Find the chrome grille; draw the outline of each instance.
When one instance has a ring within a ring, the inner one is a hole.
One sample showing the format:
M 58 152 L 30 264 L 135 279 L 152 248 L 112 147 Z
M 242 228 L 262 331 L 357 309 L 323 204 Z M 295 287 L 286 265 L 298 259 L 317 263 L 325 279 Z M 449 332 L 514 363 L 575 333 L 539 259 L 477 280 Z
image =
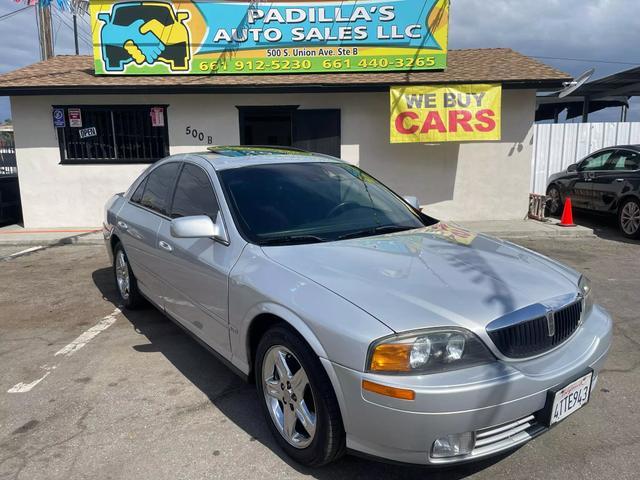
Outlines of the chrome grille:
M 553 326 L 550 333 L 550 326 L 547 316 L 541 316 L 499 329 L 488 331 L 489 336 L 503 355 L 512 358 L 525 358 L 540 354 L 552 349 L 567 340 L 576 330 L 580 324 L 583 303 L 579 300 L 569 305 L 553 311 Z

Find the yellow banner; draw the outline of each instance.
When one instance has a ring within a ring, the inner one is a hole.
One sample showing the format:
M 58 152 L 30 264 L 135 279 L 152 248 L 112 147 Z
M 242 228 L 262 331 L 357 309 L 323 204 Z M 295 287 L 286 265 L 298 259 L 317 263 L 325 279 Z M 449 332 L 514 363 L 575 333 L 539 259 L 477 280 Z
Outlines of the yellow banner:
M 390 121 L 390 135 L 391 143 L 431 143 L 465 141 L 495 141 L 501 139 L 501 85 L 483 84 L 471 84 L 469 85 L 436 85 L 401 87 L 392 87 L 390 93 L 391 116 Z

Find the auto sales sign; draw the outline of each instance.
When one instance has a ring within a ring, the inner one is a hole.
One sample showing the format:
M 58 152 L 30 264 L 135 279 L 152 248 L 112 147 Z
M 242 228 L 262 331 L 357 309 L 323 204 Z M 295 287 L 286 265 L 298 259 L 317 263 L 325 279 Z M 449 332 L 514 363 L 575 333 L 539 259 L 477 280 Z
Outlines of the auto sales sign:
M 420 143 L 466 141 L 496 141 L 501 139 L 501 102 L 502 90 L 501 85 L 483 84 L 471 84 L 469 85 L 439 85 L 400 87 L 392 87 L 390 93 L 390 135 L 391 143 Z
M 388 0 L 298 1 L 294 0 L 248 1 L 221 0 L 159 1 L 131 1 L 91 0 L 90 8 L 93 37 L 95 70 L 97 74 L 241 74 L 381 71 L 440 70 L 446 68 L 447 58 L 449 0 Z

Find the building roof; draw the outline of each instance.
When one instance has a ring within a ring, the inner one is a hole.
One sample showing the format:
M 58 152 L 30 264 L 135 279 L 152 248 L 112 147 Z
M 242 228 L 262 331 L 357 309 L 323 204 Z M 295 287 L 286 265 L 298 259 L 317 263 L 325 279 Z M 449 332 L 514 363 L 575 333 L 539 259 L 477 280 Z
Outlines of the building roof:
M 501 83 L 507 88 L 530 88 L 545 89 L 560 88 L 563 82 L 571 80 L 570 75 L 509 49 L 450 50 L 447 70 L 440 71 L 348 73 L 270 74 L 248 75 L 168 75 L 164 76 L 94 75 L 93 57 L 89 56 L 60 56 L 0 75 L 0 95 L 25 95 L 77 93 L 122 93 L 128 91 L 139 93 L 193 93 L 198 92 L 262 90 L 280 91 L 303 90 L 354 90 L 369 91 L 384 90 L 390 85 L 433 83 Z

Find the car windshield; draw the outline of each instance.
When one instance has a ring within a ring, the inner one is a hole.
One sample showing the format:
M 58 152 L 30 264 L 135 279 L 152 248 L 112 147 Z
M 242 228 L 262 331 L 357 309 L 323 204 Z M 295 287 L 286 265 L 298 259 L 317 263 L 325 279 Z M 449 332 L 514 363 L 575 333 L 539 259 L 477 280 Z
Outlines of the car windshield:
M 347 164 L 323 162 L 256 165 L 220 171 L 220 177 L 237 225 L 246 238 L 258 245 L 273 245 L 314 243 L 362 237 L 419 228 L 431 223 L 429 217 L 423 216 L 383 185 L 356 167 Z

